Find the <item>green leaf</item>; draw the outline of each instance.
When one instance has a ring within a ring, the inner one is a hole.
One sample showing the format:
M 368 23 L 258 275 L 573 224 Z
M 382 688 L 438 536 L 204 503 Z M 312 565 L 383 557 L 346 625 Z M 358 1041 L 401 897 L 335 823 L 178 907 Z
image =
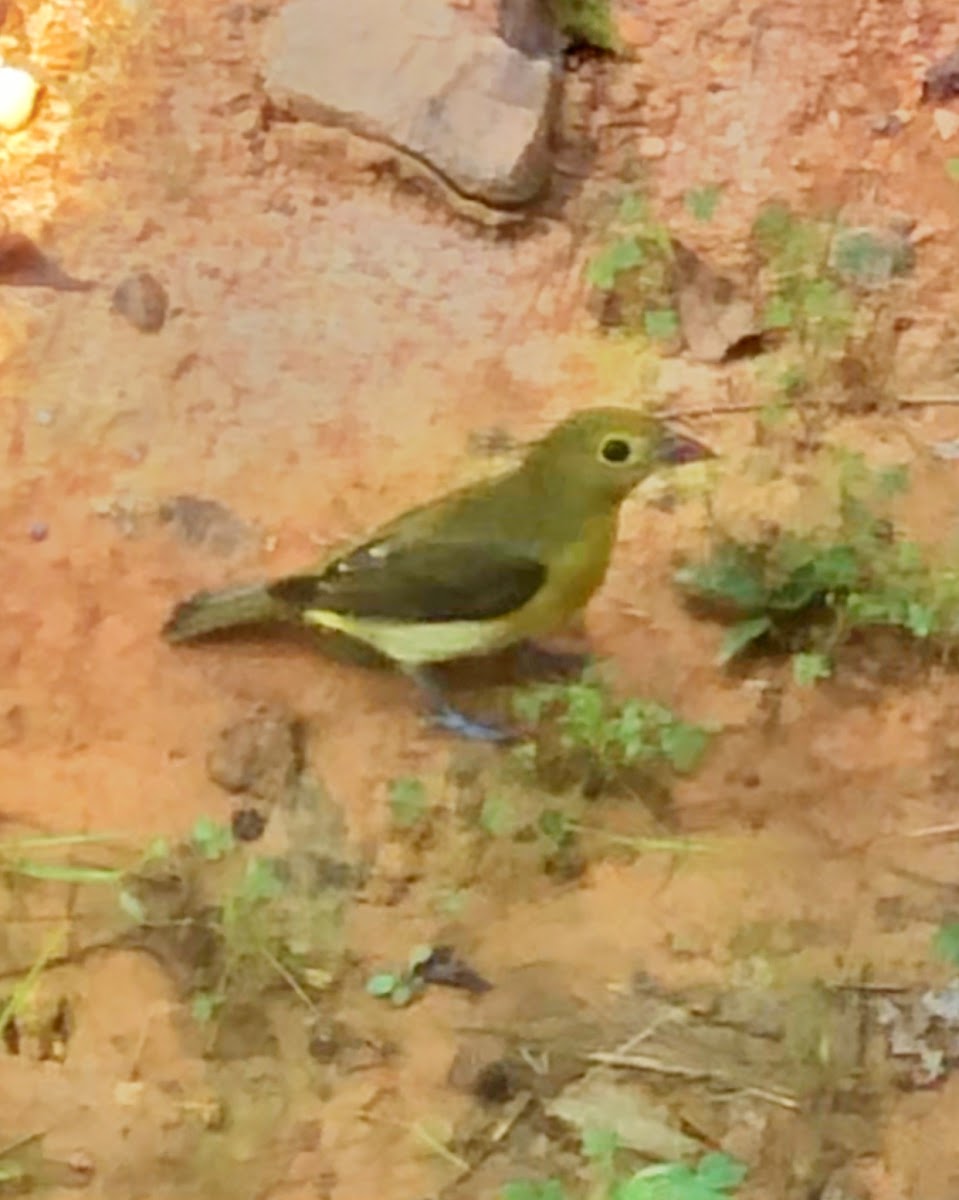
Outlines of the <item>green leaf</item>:
M 613 1189 L 612 1200 L 728 1200 L 731 1189 L 736 1188 L 745 1177 L 746 1170 L 740 1163 L 724 1154 L 716 1153 L 704 1156 L 695 1169 L 680 1163 L 659 1164 L 641 1170 L 625 1183 Z
M 502 1189 L 500 1195 L 502 1200 L 567 1200 L 567 1192 L 559 1180 L 537 1181 L 519 1180 L 508 1182 Z
M 718 1192 L 738 1187 L 747 1176 L 747 1168 L 744 1164 L 724 1153 L 713 1153 L 703 1156 L 696 1169 L 697 1180 Z
M 944 961 L 959 968 L 959 920 L 951 920 L 943 923 L 936 932 L 933 939 L 933 948 L 936 955 Z
M 639 266 L 644 260 L 644 252 L 634 237 L 623 237 L 612 242 L 597 254 L 588 267 L 587 276 L 588 282 L 602 291 L 611 291 L 616 285 L 618 277 L 622 272 Z
M 281 894 L 284 886 L 283 881 L 278 874 L 276 865 L 271 859 L 257 858 L 249 861 L 242 883 L 242 894 L 247 900 L 254 901 L 270 900 Z
M 190 839 L 193 847 L 200 856 L 209 861 L 216 861 L 222 858 L 234 848 L 235 844 L 232 832 L 229 827 L 206 816 L 201 816 L 194 825 Z
M 720 665 L 725 665 L 742 652 L 745 648 L 771 630 L 773 626 L 771 619 L 767 616 L 760 616 L 739 622 L 730 628 L 724 636 L 718 660 Z
M 908 630 L 915 636 L 919 638 L 928 638 L 936 629 L 938 624 L 936 612 L 928 606 L 917 601 L 908 601 L 907 606 L 905 623 Z
M 582 1136 L 582 1151 L 585 1157 L 595 1160 L 610 1161 L 620 1146 L 620 1139 L 616 1132 L 608 1129 L 584 1129 Z
M 945 163 L 945 172 L 948 178 L 959 183 L 959 157 L 949 157 Z
M 622 198 L 618 212 L 618 221 L 623 224 L 637 224 L 646 222 L 649 214 L 647 199 L 637 192 L 628 192 Z
M 662 729 L 660 736 L 661 748 L 674 770 L 682 774 L 690 772 L 698 766 L 704 754 L 710 739 L 708 731 L 700 726 L 680 721 L 675 721 Z
M 676 572 L 675 581 L 685 591 L 706 600 L 728 604 L 735 611 L 754 614 L 767 607 L 771 595 L 764 581 L 763 563 L 755 550 L 735 543 L 723 543 L 704 562 L 687 564 Z
M 421 822 L 428 810 L 429 804 L 425 788 L 422 782 L 415 778 L 398 778 L 389 783 L 389 803 L 391 815 L 394 822 L 399 828 L 411 828 Z
M 561 811 L 554 809 L 545 809 L 541 814 L 538 824 L 540 832 L 559 847 L 565 844 L 571 837 L 573 832 L 570 827 L 569 819 Z
M 783 329 L 791 327 L 795 318 L 795 310 L 793 304 L 785 298 L 777 295 L 770 298 L 766 304 L 762 316 L 762 325 L 769 329 Z
M 679 327 L 678 315 L 675 310 L 671 309 L 649 310 L 644 313 L 643 322 L 646 335 L 651 338 L 659 340 L 669 340 L 677 334 Z
M 144 862 L 151 862 L 159 861 L 168 858 L 171 852 L 171 844 L 168 838 L 161 836 L 151 839 L 144 853 Z
M 412 984 L 402 979 L 395 985 L 390 994 L 390 999 L 392 1004 L 397 1007 L 403 1007 L 409 1004 L 413 998 L 414 990 Z
M 479 817 L 479 823 L 484 832 L 495 838 L 512 836 L 517 830 L 519 823 L 515 807 L 507 798 L 494 794 L 484 799 Z
M 429 944 L 417 944 L 410 952 L 407 959 L 409 972 L 414 972 L 432 957 L 434 952 L 434 947 Z
M 116 884 L 122 877 L 122 872 L 114 868 L 87 867 L 68 864 L 46 863 L 29 860 L 19 860 L 4 867 L 10 873 L 38 880 L 71 884 Z
M 201 1024 L 208 1023 L 213 1019 L 223 1003 L 223 997 L 213 992 L 203 991 L 194 994 L 191 1003 L 191 1011 L 194 1019 Z
M 705 222 L 711 220 L 715 212 L 722 194 L 722 188 L 717 185 L 706 185 L 687 191 L 684 196 L 684 203 L 687 210 L 695 219 Z
M 372 996 L 379 997 L 386 997 L 391 995 L 399 983 L 399 978 L 396 974 L 389 972 L 380 972 L 369 977 L 365 986 L 367 993 Z
M 832 672 L 832 663 L 828 656 L 821 653 L 809 652 L 801 652 L 793 655 L 792 660 L 793 677 L 799 686 L 810 686 L 821 680 L 829 677 Z

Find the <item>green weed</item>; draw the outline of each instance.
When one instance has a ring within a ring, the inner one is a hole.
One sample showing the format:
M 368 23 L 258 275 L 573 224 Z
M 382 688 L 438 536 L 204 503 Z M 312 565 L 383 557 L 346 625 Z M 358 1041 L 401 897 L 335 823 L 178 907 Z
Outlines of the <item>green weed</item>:
M 882 369 L 895 341 L 886 328 L 885 308 L 866 294 L 881 289 L 911 268 L 915 255 L 906 237 L 893 229 L 842 226 L 835 221 L 798 216 L 779 203 L 766 206 L 754 222 L 752 237 L 761 289 L 765 298 L 762 325 L 778 342 L 778 348 L 758 364 L 760 383 L 772 392 L 771 398 L 789 402 L 814 394 L 820 402 L 840 395 L 856 403 L 875 404 L 880 397 L 888 371 Z
M 366 982 L 366 990 L 371 996 L 387 999 L 396 1007 L 405 1007 L 423 990 L 424 985 L 420 973 L 423 964 L 427 962 L 433 954 L 433 948 L 428 945 L 419 945 L 410 952 L 405 968 L 373 973 Z
M 573 1200 L 574 1196 L 585 1196 L 592 1200 L 730 1200 L 746 1175 L 746 1167 L 724 1153 L 707 1154 L 694 1166 L 681 1163 L 658 1164 L 629 1173 L 616 1168 L 616 1137 L 601 1130 L 584 1138 L 583 1154 L 591 1163 L 591 1180 L 587 1190 L 570 1191 L 560 1180 L 536 1181 L 513 1181 L 501 1190 L 501 1200 Z
M 648 202 L 640 193 L 631 190 L 622 197 L 607 226 L 604 243 L 587 267 L 587 280 L 603 298 L 603 307 L 610 323 L 633 331 L 642 331 L 652 339 L 671 340 L 678 332 L 678 319 L 674 304 L 674 255 L 672 239 L 668 229 L 652 215 Z
M 919 544 L 899 536 L 888 515 L 888 500 L 906 487 L 909 478 L 901 468 L 871 472 L 860 455 L 843 455 L 839 459 L 838 485 L 840 490 L 836 527 L 817 535 L 800 535 L 776 529 L 761 541 L 747 543 L 720 536 L 705 559 L 685 564 L 675 575 L 680 589 L 702 608 L 735 619 L 724 639 L 720 660 L 725 663 L 760 643 L 770 648 L 794 652 L 793 669 L 798 683 L 810 684 L 831 674 L 831 654 L 852 632 L 872 627 L 897 628 L 919 640 L 953 641 L 959 632 L 959 568 L 934 562 Z
M 935 934 L 933 940 L 933 950 L 940 959 L 953 966 L 959 967 L 959 920 L 948 920 L 943 922 Z
M 612 52 L 619 48 L 619 40 L 609 0 L 550 0 L 553 17 L 561 31 L 575 44 L 585 45 Z
M 585 752 L 604 776 L 613 777 L 624 769 L 641 765 L 666 765 L 678 773 L 689 773 L 697 767 L 708 745 L 709 733 L 702 727 L 682 720 L 663 705 L 633 698 L 617 702 L 598 678 L 587 675 L 580 681 L 568 683 L 545 683 L 526 689 L 514 697 L 514 710 L 520 719 L 539 725 L 548 720 L 554 722 L 559 732 L 561 746 L 570 753 Z
M 949 157 L 945 163 L 945 172 L 948 178 L 955 182 L 959 182 L 959 157 Z
M 419 779 L 405 777 L 391 781 L 388 791 L 388 797 L 391 816 L 394 824 L 400 829 L 410 829 L 420 824 L 426 818 L 429 808 L 429 802 L 425 786 Z
M 714 215 L 722 197 L 722 188 L 717 185 L 705 185 L 688 191 L 684 195 L 684 204 L 688 212 L 698 221 L 707 222 L 711 220 Z

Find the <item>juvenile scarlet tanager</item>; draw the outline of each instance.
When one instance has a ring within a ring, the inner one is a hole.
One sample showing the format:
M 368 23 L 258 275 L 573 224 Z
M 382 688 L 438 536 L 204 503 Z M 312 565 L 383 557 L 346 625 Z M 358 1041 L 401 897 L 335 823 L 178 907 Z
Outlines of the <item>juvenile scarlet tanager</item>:
M 531 446 L 519 467 L 404 513 L 358 545 L 311 569 L 270 582 L 199 593 L 176 607 L 163 632 L 174 643 L 241 625 L 284 622 L 347 635 L 396 663 L 425 689 L 434 705 L 437 724 L 466 736 L 496 739 L 507 735 L 493 727 L 472 720 L 450 707 L 427 672 L 430 664 L 493 652 L 562 627 L 581 610 L 605 577 L 615 539 L 620 505 L 632 489 L 660 465 L 680 464 L 709 456 L 711 451 L 647 413 L 605 406 L 575 413 Z

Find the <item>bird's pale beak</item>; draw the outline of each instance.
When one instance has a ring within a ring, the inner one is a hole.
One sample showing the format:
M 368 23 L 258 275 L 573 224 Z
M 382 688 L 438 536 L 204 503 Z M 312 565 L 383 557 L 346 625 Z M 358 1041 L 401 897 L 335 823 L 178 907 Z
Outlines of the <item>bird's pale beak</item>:
M 675 465 L 680 465 L 709 458 L 715 457 L 715 452 L 704 444 L 689 436 L 670 429 L 666 429 L 657 448 L 657 457 L 659 461 Z

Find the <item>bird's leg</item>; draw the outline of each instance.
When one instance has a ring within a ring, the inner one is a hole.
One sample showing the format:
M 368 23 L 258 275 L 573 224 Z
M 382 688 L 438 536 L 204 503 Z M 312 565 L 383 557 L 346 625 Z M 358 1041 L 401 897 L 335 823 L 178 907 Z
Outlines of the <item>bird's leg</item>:
M 523 641 L 517 649 L 517 662 L 521 672 L 531 677 L 549 677 L 568 678 L 580 676 L 592 658 L 589 654 L 554 650 L 532 641 Z
M 518 734 L 489 722 L 480 721 L 469 717 L 451 705 L 435 677 L 424 667 L 405 667 L 404 672 L 420 689 L 426 697 L 432 711 L 432 723 L 445 730 L 467 739 L 502 743 L 516 740 Z

